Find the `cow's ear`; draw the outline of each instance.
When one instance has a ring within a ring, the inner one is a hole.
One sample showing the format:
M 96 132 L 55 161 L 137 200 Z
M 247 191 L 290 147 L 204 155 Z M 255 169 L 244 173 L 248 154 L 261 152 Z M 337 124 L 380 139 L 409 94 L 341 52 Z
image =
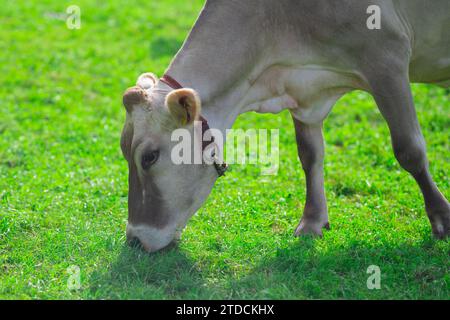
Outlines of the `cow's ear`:
M 145 74 L 141 74 L 138 79 L 136 85 L 142 88 L 142 89 L 147 90 L 151 89 L 155 85 L 158 80 L 156 76 L 152 73 L 143 73 Z
M 191 89 L 187 89 L 183 88 L 183 89 L 174 90 L 167 95 L 166 100 L 166 106 L 170 113 L 180 126 L 190 124 L 197 120 L 201 112 L 201 102 L 199 96 L 196 91 Z

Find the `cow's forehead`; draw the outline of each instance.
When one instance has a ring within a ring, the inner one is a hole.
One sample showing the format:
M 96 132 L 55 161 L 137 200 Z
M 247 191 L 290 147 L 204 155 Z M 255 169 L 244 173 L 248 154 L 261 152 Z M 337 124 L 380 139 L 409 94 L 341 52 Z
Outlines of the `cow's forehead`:
M 136 107 L 128 118 L 128 122 L 129 120 L 133 126 L 135 134 L 146 132 L 152 132 L 156 133 L 162 131 L 164 119 L 165 119 L 164 112 L 161 107 L 154 103 L 150 103 L 142 106 Z

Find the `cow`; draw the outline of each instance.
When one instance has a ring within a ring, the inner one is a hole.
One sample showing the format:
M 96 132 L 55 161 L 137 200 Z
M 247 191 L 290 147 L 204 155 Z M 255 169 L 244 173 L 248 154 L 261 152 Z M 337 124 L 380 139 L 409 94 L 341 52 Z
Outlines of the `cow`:
M 223 172 L 223 163 L 173 164 L 170 154 L 175 142 L 170 137 L 174 129 L 183 128 L 193 133 L 195 121 L 201 121 L 205 129 L 212 128 L 224 132 L 231 127 L 238 115 L 246 112 L 277 113 L 286 109 L 291 113 L 295 129 L 300 161 L 305 174 L 307 191 L 303 214 L 295 231 L 296 236 L 305 235 L 322 236 L 322 230 L 329 227 L 323 168 L 324 150 L 322 123 L 337 100 L 345 94 L 354 90 L 362 90 L 371 94 L 389 127 L 394 153 L 400 165 L 414 177 L 421 190 L 433 234 L 438 238 L 446 238 L 450 232 L 450 205 L 430 175 L 425 143 L 417 117 L 410 87 L 411 82 L 430 83 L 448 87 L 450 82 L 450 1 L 446 0 L 248 0 L 208 0 L 205 4 L 189 35 L 161 79 L 150 73 L 141 74 L 135 86 L 124 92 L 123 103 L 126 109 L 126 119 L 121 138 L 121 148 L 129 166 L 128 222 L 126 232 L 129 243 L 140 243 L 147 252 L 157 251 L 178 240 L 189 219 L 204 203 L 217 179 Z M 370 9 L 375 7 L 379 12 L 379 26 L 374 28 L 368 24 Z

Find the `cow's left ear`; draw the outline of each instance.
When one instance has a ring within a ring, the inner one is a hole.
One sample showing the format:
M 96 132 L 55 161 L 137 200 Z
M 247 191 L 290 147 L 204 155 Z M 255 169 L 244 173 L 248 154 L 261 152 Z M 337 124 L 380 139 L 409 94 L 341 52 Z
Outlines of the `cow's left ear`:
M 166 100 L 166 106 L 171 114 L 180 126 L 188 125 L 192 123 L 199 118 L 201 111 L 201 105 L 200 98 L 196 91 L 189 89 L 184 88 L 182 89 L 174 90 L 167 95 Z
M 152 73 L 148 72 L 148 73 L 141 74 L 138 79 L 136 85 L 140 87 L 145 90 L 147 90 L 151 89 L 155 85 L 158 80 L 156 76 Z

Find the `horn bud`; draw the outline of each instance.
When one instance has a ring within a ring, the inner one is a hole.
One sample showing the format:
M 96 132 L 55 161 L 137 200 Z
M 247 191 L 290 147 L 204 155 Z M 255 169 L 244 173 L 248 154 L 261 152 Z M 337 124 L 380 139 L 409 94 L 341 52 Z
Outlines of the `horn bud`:
M 133 109 L 134 106 L 145 103 L 146 102 L 148 98 L 147 93 L 140 87 L 136 86 L 130 88 L 126 90 L 123 96 L 123 104 L 128 112 L 131 113 Z

